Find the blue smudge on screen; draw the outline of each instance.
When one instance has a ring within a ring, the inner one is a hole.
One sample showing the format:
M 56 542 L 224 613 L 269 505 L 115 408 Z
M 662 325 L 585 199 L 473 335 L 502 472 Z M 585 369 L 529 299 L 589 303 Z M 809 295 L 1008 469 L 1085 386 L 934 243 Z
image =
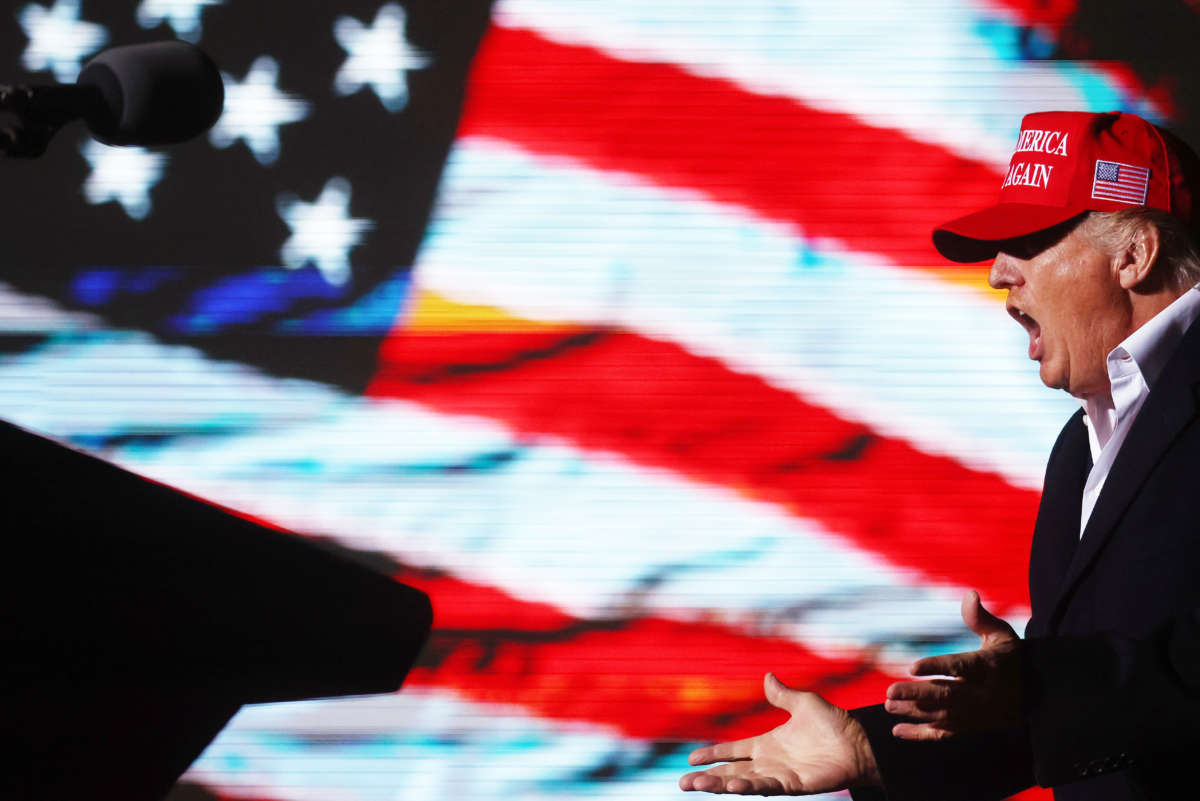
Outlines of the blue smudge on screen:
M 284 334 L 317 336 L 324 335 L 385 335 L 395 324 L 402 306 L 408 296 L 411 282 L 409 270 L 404 269 L 350 305 L 338 308 L 322 309 L 302 317 L 282 321 L 277 327 L 277 331 Z
M 1056 42 L 1042 33 L 1038 28 L 1029 26 L 1014 26 L 1010 22 L 991 15 L 983 15 L 974 22 L 974 32 L 978 38 L 989 45 L 996 56 L 1002 59 L 1012 61 L 1036 61 L 1049 59 L 1053 56 L 1056 48 Z
M 305 336 L 377 336 L 386 334 L 395 324 L 409 293 L 411 272 L 405 267 L 353 302 L 345 303 L 346 288 L 330 285 L 314 266 L 297 270 L 275 267 L 261 268 L 252 272 L 223 278 L 194 292 L 181 311 L 166 316 L 162 323 L 165 332 L 189 336 L 218 334 L 239 326 L 251 325 L 271 316 L 285 316 L 299 306 L 308 306 L 303 312 L 272 324 L 278 334 Z M 137 269 L 102 267 L 84 270 L 72 280 L 71 295 L 76 302 L 91 308 L 103 308 L 130 296 L 146 295 L 186 276 L 188 272 L 175 268 L 158 267 Z
M 267 315 L 285 313 L 299 301 L 336 301 L 345 291 L 328 283 L 314 267 L 307 267 L 296 271 L 279 268 L 264 268 L 251 273 L 228 278 L 195 293 L 187 308 L 167 321 L 168 331 L 188 335 L 213 334 L 234 326 L 252 324 Z
M 96 268 L 83 271 L 72 282 L 71 295 L 78 302 L 89 307 L 101 307 L 113 302 L 119 295 L 134 294 L 145 294 L 182 275 L 180 270 L 169 268 L 147 268 L 134 270 L 121 268 Z

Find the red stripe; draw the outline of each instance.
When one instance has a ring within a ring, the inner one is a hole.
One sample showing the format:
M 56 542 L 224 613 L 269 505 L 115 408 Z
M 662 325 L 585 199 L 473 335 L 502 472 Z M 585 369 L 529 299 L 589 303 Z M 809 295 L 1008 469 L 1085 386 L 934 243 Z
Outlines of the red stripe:
M 664 467 L 699 481 L 735 488 L 816 520 L 857 546 L 932 580 L 980 590 L 985 600 L 1004 610 L 1027 606 L 1026 563 L 1038 494 L 1009 485 L 998 475 L 969 468 L 948 457 L 926 454 L 899 439 L 882 436 L 770 385 L 757 376 L 734 372 L 717 360 L 694 355 L 679 346 L 627 332 L 579 332 L 575 334 L 395 335 L 382 346 L 380 369 L 368 391 L 370 395 L 411 399 L 446 412 L 488 416 L 520 432 L 562 436 L 588 449 L 619 452 L 641 464 Z
M 875 253 L 903 265 L 943 263 L 930 244 L 931 227 L 994 202 L 1002 177 L 996 169 L 915 140 L 898 131 L 867 126 L 854 117 L 811 108 L 785 97 L 753 94 L 726 80 L 694 76 L 671 64 L 625 62 L 588 47 L 554 43 L 530 31 L 495 27 L 486 35 L 475 61 L 459 135 L 483 135 L 508 140 L 537 153 L 568 156 L 603 170 L 633 173 L 663 186 L 680 187 L 755 210 L 761 216 L 802 226 L 806 236 L 837 239 L 851 249 Z
M 1057 35 L 1077 15 L 1079 0 L 985 0 L 992 5 L 1005 10 L 1017 16 L 1019 21 L 1031 26 L 1037 27 Z
M 791 686 L 816 691 L 835 704 L 851 707 L 880 702 L 891 678 L 874 669 L 868 656 L 851 654 L 840 658 L 818 655 L 792 641 L 768 636 L 753 636 L 713 624 L 679 622 L 655 618 L 617 618 L 606 622 L 563 618 L 554 626 L 523 627 L 520 620 L 546 621 L 547 608 L 450 577 L 404 572 L 396 578 L 429 593 L 437 616 L 435 631 L 420 663 L 410 674 L 405 685 L 447 688 L 474 701 L 521 706 L 537 716 L 556 720 L 585 721 L 615 728 L 627 736 L 655 739 L 709 740 L 746 736 L 768 730 L 787 718 L 763 701 L 762 676 L 770 670 Z
M 1157 77 L 1157 83 L 1151 84 L 1136 72 L 1131 65 L 1119 61 L 1107 60 L 1105 61 L 1080 61 L 1090 67 L 1104 72 L 1115 83 L 1120 85 L 1131 102 L 1144 98 L 1153 103 L 1157 110 L 1169 120 L 1179 118 L 1182 109 L 1171 80 Z M 1086 50 L 1086 46 L 1079 40 L 1073 40 L 1075 49 Z

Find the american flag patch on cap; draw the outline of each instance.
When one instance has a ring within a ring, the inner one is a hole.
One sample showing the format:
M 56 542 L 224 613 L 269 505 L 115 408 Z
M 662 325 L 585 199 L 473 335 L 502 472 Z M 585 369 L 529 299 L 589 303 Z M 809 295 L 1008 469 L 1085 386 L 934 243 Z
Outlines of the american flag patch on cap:
M 1091 197 L 1095 199 L 1112 200 L 1137 205 L 1145 205 L 1150 172 L 1148 168 L 1101 160 L 1097 160 Z

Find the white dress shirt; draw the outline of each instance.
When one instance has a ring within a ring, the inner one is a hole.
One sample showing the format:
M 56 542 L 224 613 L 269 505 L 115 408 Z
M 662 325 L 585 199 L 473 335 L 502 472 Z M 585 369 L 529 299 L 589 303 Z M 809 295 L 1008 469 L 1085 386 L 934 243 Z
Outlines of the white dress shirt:
M 1111 386 L 1111 395 L 1082 399 L 1093 465 L 1084 488 L 1080 527 L 1081 538 L 1117 455 L 1137 414 L 1166 363 L 1175 351 L 1187 329 L 1200 314 L 1200 285 L 1196 285 L 1135 331 L 1107 355 L 1107 369 Z

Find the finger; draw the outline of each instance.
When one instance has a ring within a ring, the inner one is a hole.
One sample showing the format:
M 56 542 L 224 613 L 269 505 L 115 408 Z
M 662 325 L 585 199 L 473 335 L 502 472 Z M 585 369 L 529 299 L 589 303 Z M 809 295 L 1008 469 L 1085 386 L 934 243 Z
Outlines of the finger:
M 724 787 L 724 779 L 706 772 L 694 772 L 683 775 L 678 783 L 682 791 L 722 792 Z
M 970 590 L 963 597 L 960 606 L 960 610 L 963 621 L 971 631 L 978 633 L 975 628 L 978 624 L 978 612 L 982 607 L 981 598 L 976 590 Z
M 731 778 L 725 782 L 725 792 L 744 795 L 754 794 L 764 796 L 778 795 L 783 793 L 783 786 L 777 779 L 760 776 L 756 777 L 743 777 Z
M 891 714 L 923 720 L 927 720 L 930 713 L 920 710 L 915 701 L 889 699 L 885 701 L 884 706 L 885 710 Z
M 898 682 L 889 687 L 886 693 L 887 700 L 908 701 L 914 701 L 924 708 L 934 708 L 944 706 L 952 701 L 957 694 L 961 692 L 963 682 L 956 679 L 933 679 L 924 681 Z
M 914 724 L 903 723 L 893 726 L 892 733 L 896 738 L 913 741 L 935 741 L 948 739 L 956 735 L 952 730 L 926 723 Z
M 964 622 L 971 631 L 980 637 L 986 647 L 990 639 L 998 637 L 1003 639 L 1014 638 L 1018 636 L 1009 624 L 994 615 L 983 606 L 978 591 L 972 590 L 963 597 L 961 612 Z
M 958 700 L 959 690 L 956 682 L 944 687 L 929 687 L 925 693 L 906 699 L 887 699 L 884 705 L 887 712 L 897 715 L 910 717 L 916 720 L 939 723 L 945 722 L 959 705 Z
M 682 790 L 719 793 L 773 795 L 780 794 L 783 790 L 782 784 L 776 779 L 754 773 L 753 768 L 744 763 L 721 765 L 704 771 L 689 773 L 680 778 L 679 786 Z
M 689 756 L 689 764 L 694 765 L 709 764 L 715 762 L 721 762 L 745 760 L 750 758 L 753 752 L 754 743 L 758 738 L 753 737 L 740 740 L 716 744 L 696 749 Z
M 769 703 L 776 707 L 791 712 L 797 696 L 801 694 L 786 685 L 776 677 L 774 673 L 768 672 L 764 677 L 764 694 Z
M 967 665 L 973 653 L 957 653 L 923 658 L 913 663 L 909 670 L 912 676 L 961 676 L 965 674 Z
M 934 723 L 943 723 L 948 719 L 949 709 L 942 707 L 925 706 L 915 701 L 905 701 L 887 700 L 884 705 L 886 711 L 892 714 L 913 719 L 918 721 Z

